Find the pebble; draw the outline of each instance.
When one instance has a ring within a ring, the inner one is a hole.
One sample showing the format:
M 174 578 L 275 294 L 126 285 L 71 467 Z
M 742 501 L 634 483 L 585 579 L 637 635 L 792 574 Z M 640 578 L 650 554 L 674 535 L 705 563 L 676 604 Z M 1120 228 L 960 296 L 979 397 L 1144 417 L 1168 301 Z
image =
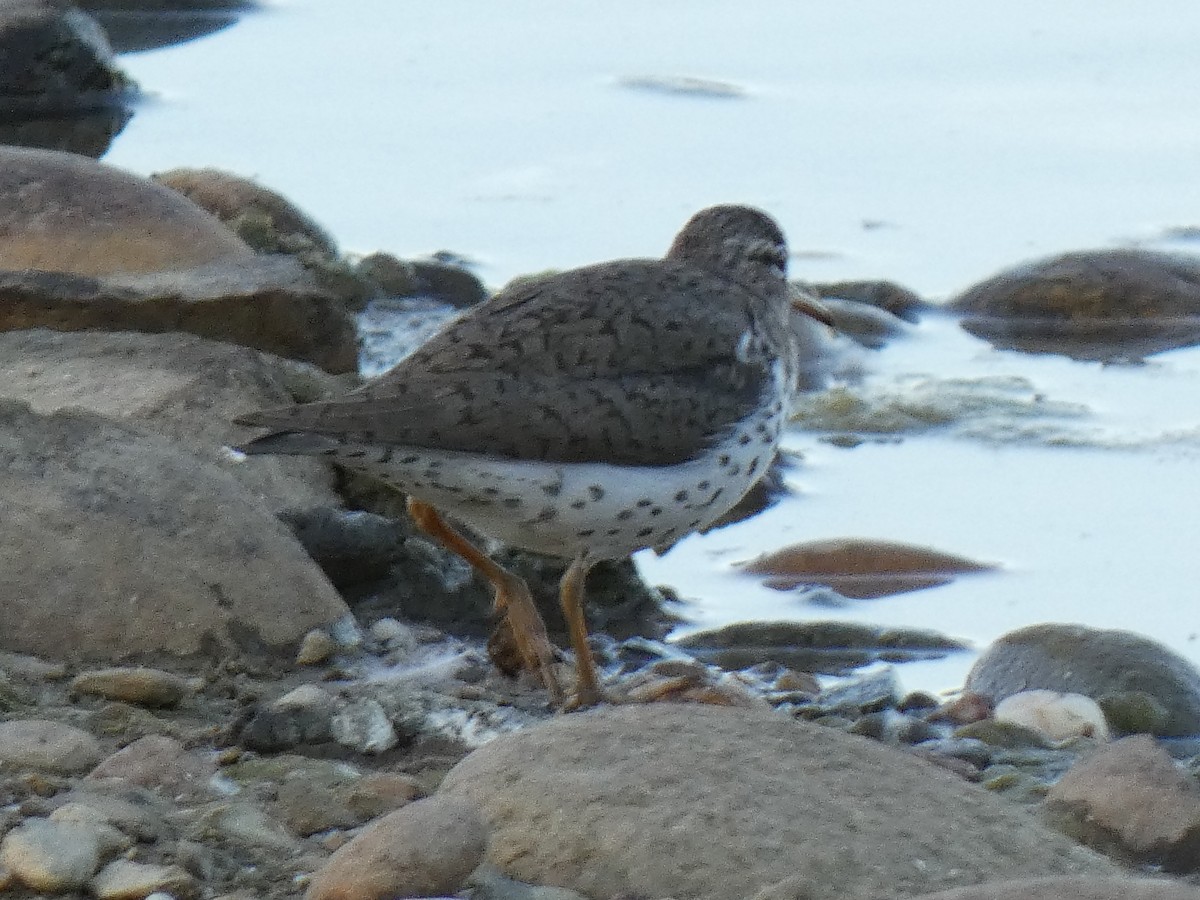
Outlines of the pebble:
M 333 738 L 341 745 L 360 753 L 378 754 L 393 748 L 399 743 L 399 739 L 389 718 L 379 702 L 372 699 L 362 699 L 349 704 L 333 717 L 331 724 Z
M 379 819 L 334 853 L 327 863 L 314 873 L 305 900 L 383 900 L 394 897 L 434 897 L 456 893 L 481 861 L 487 846 L 487 830 L 476 807 L 468 801 L 435 797 L 413 803 Z
M 169 672 L 145 667 L 114 667 L 80 673 L 71 683 L 71 690 L 78 694 L 93 695 L 150 708 L 172 708 L 177 706 L 189 692 L 188 680 Z
M 90 885 L 91 893 L 99 900 L 143 900 L 157 891 L 163 891 L 175 898 L 188 898 L 197 895 L 197 888 L 194 878 L 178 866 L 145 864 L 122 859 L 117 859 L 105 866 L 93 879 Z
M 1096 701 L 1080 694 L 1039 689 L 1026 691 L 1011 695 L 997 704 L 994 714 L 996 721 L 1021 725 L 1039 732 L 1051 741 L 1058 742 L 1080 737 L 1091 737 L 1106 742 L 1110 737 L 1105 715 Z
M 60 774 L 75 774 L 89 770 L 99 762 L 103 754 L 98 742 L 91 734 L 69 725 L 48 720 L 28 719 L 0 723 L 0 766 Z
M 95 830 L 86 824 L 53 822 L 43 819 L 29 819 L 6 834 L 0 846 L 0 863 L 21 882 L 32 889 L 48 893 L 62 893 L 79 890 L 95 874 L 100 862 L 100 843 Z
M 319 665 L 329 660 L 337 650 L 337 644 L 324 630 L 314 629 L 306 633 L 302 639 L 295 660 L 298 665 Z

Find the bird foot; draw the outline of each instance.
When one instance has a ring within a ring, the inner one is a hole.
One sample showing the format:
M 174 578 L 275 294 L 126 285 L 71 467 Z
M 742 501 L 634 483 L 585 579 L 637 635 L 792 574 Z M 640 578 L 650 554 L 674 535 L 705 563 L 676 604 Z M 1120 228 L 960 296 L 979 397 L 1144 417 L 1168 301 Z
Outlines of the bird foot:
M 547 690 L 554 705 L 562 707 L 565 696 L 556 671 L 559 658 L 558 651 L 549 640 L 543 620 L 524 581 L 516 576 L 510 575 L 504 584 L 496 586 L 494 608 L 500 618 L 487 643 L 489 656 L 498 669 L 511 676 L 525 670 L 535 673 Z

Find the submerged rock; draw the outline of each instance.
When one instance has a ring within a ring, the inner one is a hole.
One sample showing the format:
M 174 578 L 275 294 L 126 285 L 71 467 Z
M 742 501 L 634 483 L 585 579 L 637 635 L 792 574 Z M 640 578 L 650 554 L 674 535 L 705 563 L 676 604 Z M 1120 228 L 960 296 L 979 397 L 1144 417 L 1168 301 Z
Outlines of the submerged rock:
M 93 157 L 101 157 L 132 115 L 130 108 L 137 89 L 116 64 L 107 36 L 95 20 L 69 3 L 38 0 L 9 0 L 0 6 L 0 144 L 61 150 Z
M 1136 360 L 1150 354 L 1200 342 L 1200 258 L 1141 250 L 1098 250 L 1072 253 L 1019 266 L 968 288 L 950 302 L 948 308 L 961 315 L 961 327 L 1001 348 L 1034 352 L 1059 353 L 1081 359 Z
M 947 584 L 959 575 L 994 570 L 993 566 L 929 548 L 890 541 L 841 538 L 796 544 L 761 556 L 741 566 L 743 572 L 762 576 L 766 586 L 786 591 L 800 586 L 827 585 L 844 596 L 857 599 L 875 598 Z
M 739 669 L 770 662 L 802 671 L 832 674 L 844 674 L 875 661 L 899 662 L 920 659 L 935 659 L 966 648 L 966 644 L 936 632 L 918 629 L 903 629 L 833 621 L 804 623 L 783 621 L 735 623 L 718 629 L 690 634 L 673 643 L 698 659 L 728 669 Z

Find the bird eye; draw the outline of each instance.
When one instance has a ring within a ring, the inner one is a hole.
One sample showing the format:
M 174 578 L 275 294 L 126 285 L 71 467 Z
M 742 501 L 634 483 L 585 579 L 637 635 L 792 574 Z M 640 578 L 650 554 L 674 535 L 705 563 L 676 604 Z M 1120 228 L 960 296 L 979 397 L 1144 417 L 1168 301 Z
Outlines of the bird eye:
M 781 274 L 786 270 L 787 258 L 786 249 L 780 245 L 763 243 L 752 248 L 748 256 L 751 261 L 765 265 L 778 270 Z

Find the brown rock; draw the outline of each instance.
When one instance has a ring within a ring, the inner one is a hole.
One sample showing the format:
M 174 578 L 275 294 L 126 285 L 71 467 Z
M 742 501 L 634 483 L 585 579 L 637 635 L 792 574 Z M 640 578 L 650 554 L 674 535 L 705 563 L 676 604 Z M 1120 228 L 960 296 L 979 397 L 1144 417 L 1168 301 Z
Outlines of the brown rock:
M 164 652 L 180 655 L 285 650 L 310 628 L 329 623 L 348 613 L 343 601 L 279 521 L 228 475 L 159 436 L 77 410 L 39 416 L 20 403 L 0 401 L 0 488 L 5 498 L 5 514 L 0 519 L 0 545 L 5 548 L 5 586 L 0 605 L 6 626 L 0 633 L 4 649 L 50 657 L 114 661 L 137 654 Z
M 215 764 L 205 756 L 188 750 L 176 739 L 161 735 L 149 735 L 133 742 L 101 762 L 87 777 L 91 779 L 113 778 L 150 788 L 161 787 L 176 795 L 187 788 L 202 785 L 217 772 Z
M 488 860 L 518 880 L 573 889 L 593 898 L 627 894 L 658 897 L 724 898 L 747 895 L 799 873 L 806 873 L 809 900 L 910 896 L 936 889 L 1022 875 L 1113 874 L 1114 869 L 1002 801 L 901 751 L 767 711 L 690 705 L 656 704 L 648 706 L 616 707 L 562 718 L 496 739 L 470 755 L 447 775 L 438 795 L 476 801 L 492 828 Z
M 961 314 L 963 328 L 999 347 L 1034 352 L 1062 353 L 1082 359 L 1134 359 L 1172 347 L 1187 346 L 1200 341 L 1200 261 L 1193 257 L 1140 250 L 1100 250 L 1072 253 L 1016 267 L 970 287 L 948 304 L 950 309 Z
M 1182 736 L 1200 733 L 1200 674 L 1190 662 L 1152 640 L 1127 631 L 1095 629 L 1075 624 L 1046 623 L 1019 629 L 997 638 L 978 660 L 967 677 L 966 689 L 999 701 L 1015 693 L 1033 689 L 1041 689 L 1082 694 L 1099 702 L 1108 695 L 1126 692 L 1142 692 L 1162 704 L 1168 714 L 1160 736 Z
M 61 331 L 100 330 L 156 333 L 184 332 L 259 349 L 288 358 L 310 362 L 336 374 L 357 370 L 357 339 L 354 324 L 341 299 L 320 286 L 295 258 L 284 256 L 252 256 L 245 259 L 228 259 L 197 268 L 170 270 L 141 275 L 109 275 L 102 280 L 63 272 L 0 271 L 0 331 L 45 327 Z
M 153 180 L 181 194 L 219 219 L 261 252 L 295 252 L 299 250 L 313 250 L 330 257 L 337 255 L 336 247 L 332 239 L 315 221 L 280 194 L 261 185 L 251 179 L 213 168 L 178 168 L 153 175 Z M 261 240 L 251 240 L 251 236 L 270 237 L 269 243 L 265 247 Z
M 487 831 L 474 805 L 461 799 L 435 797 L 413 803 L 381 818 L 335 852 L 326 865 L 316 872 L 305 896 L 306 900 L 382 900 L 393 897 L 432 897 L 448 895 L 458 891 L 483 857 L 487 843 Z
M 1141 865 L 1162 865 L 1167 871 L 1188 872 L 1200 869 L 1200 788 L 1150 736 L 1142 735 L 1120 739 L 1074 765 L 1050 791 L 1044 804 L 1048 822 L 1073 837 L 1108 854 Z
M 173 707 L 178 705 L 188 692 L 187 680 L 164 670 L 140 667 L 117 667 L 94 670 L 82 673 L 72 680 L 71 689 L 74 693 L 92 695 L 151 708 Z
M 763 576 L 766 586 L 786 590 L 805 585 L 822 584 L 833 588 L 845 596 L 857 599 L 876 598 L 950 583 L 957 575 L 992 570 L 992 566 L 929 548 L 895 542 L 845 538 L 823 540 L 793 545 L 761 556 L 741 567 L 744 572 Z
M 92 277 L 190 268 L 215 261 L 251 257 L 252 251 L 218 220 L 172 190 L 146 179 L 74 154 L 0 146 L 0 269 L 68 272 Z
M 379 772 L 366 775 L 351 787 L 347 801 L 349 808 L 363 819 L 373 818 L 403 807 L 425 796 L 425 791 L 418 780 L 409 775 L 387 772 Z
M 267 456 L 238 461 L 226 449 L 246 439 L 252 430 L 232 424 L 232 418 L 246 410 L 301 399 L 315 399 L 345 390 L 340 380 L 312 366 L 261 353 L 252 349 L 178 333 L 157 335 L 132 332 L 62 332 L 36 329 L 0 333 L 0 396 L 27 402 L 39 413 L 50 413 L 68 407 L 79 407 L 144 427 L 182 443 L 231 474 L 275 510 L 337 505 L 332 471 L 322 460 Z
M 1184 884 L 1147 878 L 1033 878 L 968 886 L 920 896 L 919 900 L 1196 900 L 1200 894 L 1196 888 Z

